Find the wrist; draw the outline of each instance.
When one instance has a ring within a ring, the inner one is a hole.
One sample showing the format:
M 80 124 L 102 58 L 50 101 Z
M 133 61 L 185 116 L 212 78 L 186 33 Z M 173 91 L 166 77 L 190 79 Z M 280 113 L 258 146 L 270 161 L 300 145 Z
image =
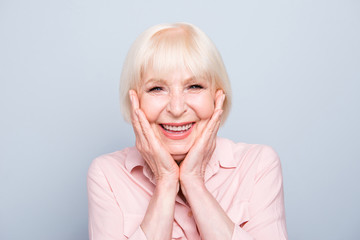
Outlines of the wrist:
M 182 192 L 184 196 L 187 200 L 190 205 L 191 205 L 194 200 L 197 201 L 201 201 L 202 197 L 206 196 L 207 189 L 204 182 L 202 178 L 192 178 L 188 177 L 190 178 L 184 178 L 180 180 L 180 184 Z
M 178 195 L 177 194 L 179 190 L 179 181 L 178 179 L 170 178 L 161 178 L 156 181 L 156 187 L 155 191 L 159 193 L 163 193 L 167 194 L 172 193 L 176 195 Z
M 205 188 L 205 184 L 204 180 L 202 176 L 188 175 L 186 176 L 182 176 L 180 179 L 180 184 L 182 189 L 187 190 L 193 189 L 200 190 Z

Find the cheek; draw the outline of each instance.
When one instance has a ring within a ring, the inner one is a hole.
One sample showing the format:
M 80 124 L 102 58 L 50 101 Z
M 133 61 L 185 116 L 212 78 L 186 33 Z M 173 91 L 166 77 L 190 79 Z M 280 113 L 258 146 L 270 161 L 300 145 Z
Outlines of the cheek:
M 188 103 L 195 112 L 200 119 L 207 119 L 211 118 L 215 108 L 214 101 L 214 97 L 210 94 L 203 94 L 197 95 L 195 94 L 188 97 Z
M 161 97 L 155 97 L 143 95 L 139 100 L 140 104 L 140 108 L 145 114 L 147 118 L 150 123 L 156 122 L 160 114 L 164 108 L 165 106 L 166 100 Z

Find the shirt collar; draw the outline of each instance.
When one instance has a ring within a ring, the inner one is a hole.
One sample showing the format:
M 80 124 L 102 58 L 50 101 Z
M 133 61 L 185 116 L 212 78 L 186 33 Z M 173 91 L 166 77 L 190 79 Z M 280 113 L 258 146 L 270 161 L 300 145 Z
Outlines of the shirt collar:
M 216 142 L 216 147 L 212 156 L 205 171 L 205 182 L 206 182 L 214 175 L 218 172 L 220 167 L 223 168 L 232 168 L 236 167 L 236 163 L 234 159 L 233 150 L 233 142 L 227 139 L 217 137 Z
M 145 162 L 140 153 L 136 148 L 137 147 L 130 147 L 132 148 L 128 148 L 128 152 L 125 159 L 125 166 L 128 171 L 131 172 L 133 169 L 134 168 L 138 166 L 144 166 L 144 164 Z
M 125 160 L 125 167 L 130 173 L 135 167 L 139 166 L 143 167 L 143 173 L 154 185 L 156 182 L 155 177 L 150 168 L 141 155 L 139 151 L 138 151 L 136 147 L 130 147 Z
M 221 167 L 226 168 L 233 168 L 237 166 L 237 162 L 234 158 L 234 151 L 235 143 L 228 139 L 218 137 L 217 139 L 216 146 L 214 157 L 216 157 L 216 161 L 220 164 Z
M 217 137 L 216 142 L 216 148 L 208 164 L 207 168 L 205 172 L 205 182 L 212 176 L 218 172 L 220 166 L 223 168 L 232 168 L 236 167 L 236 162 L 233 155 L 234 151 L 233 146 L 234 148 L 234 143 L 227 139 Z M 150 179 L 155 184 L 155 180 L 150 168 L 142 157 L 139 151 L 134 147 L 130 147 L 125 160 L 125 165 L 126 169 L 130 172 L 137 166 L 142 166 L 144 175 Z

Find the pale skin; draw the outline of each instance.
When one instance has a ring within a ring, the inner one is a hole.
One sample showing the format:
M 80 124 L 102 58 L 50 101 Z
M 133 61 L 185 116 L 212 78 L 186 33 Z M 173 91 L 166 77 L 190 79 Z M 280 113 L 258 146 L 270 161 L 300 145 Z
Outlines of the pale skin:
M 131 118 L 136 138 L 136 146 L 151 169 L 156 179 L 156 186 L 141 225 L 147 239 L 171 239 L 176 196 L 182 192 L 191 209 L 202 239 L 231 239 L 234 228 L 234 224 L 205 186 L 204 177 L 206 166 L 211 157 L 216 145 L 216 137 L 220 124 L 223 103 L 225 99 L 223 91 L 206 87 L 206 83 L 202 83 L 206 88 L 196 90 L 193 84 L 188 88 L 188 82 L 183 79 L 183 73 L 172 75 L 163 84 L 162 90 L 148 93 L 141 89 L 129 91 L 132 108 Z M 193 133 L 189 148 L 186 153 L 180 154 L 178 146 L 168 146 L 161 135 L 158 124 L 145 114 L 141 104 L 146 100 L 162 98 L 166 106 L 158 119 L 165 115 L 167 119 L 175 119 L 185 118 L 189 112 L 199 120 Z M 211 116 L 202 118 L 202 113 L 195 114 L 197 108 L 192 106 L 191 100 L 200 96 L 204 99 L 211 95 L 213 107 L 209 109 Z

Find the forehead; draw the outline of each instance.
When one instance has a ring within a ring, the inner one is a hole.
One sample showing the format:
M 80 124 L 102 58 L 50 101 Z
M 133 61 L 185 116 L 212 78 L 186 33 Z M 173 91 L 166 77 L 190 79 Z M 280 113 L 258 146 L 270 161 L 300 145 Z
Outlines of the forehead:
M 191 78 L 195 78 L 194 74 L 188 70 L 186 69 L 177 69 L 165 71 L 157 71 L 152 68 L 150 68 L 145 72 L 144 73 L 142 79 L 143 82 L 148 82 L 146 81 L 160 79 L 168 81 L 173 80 L 182 80 Z
M 186 69 L 179 69 L 170 71 L 162 72 L 155 72 L 154 70 L 150 69 L 144 73 L 142 80 L 142 84 L 159 83 L 169 84 L 176 83 L 180 83 L 184 84 L 200 82 L 205 83 L 203 82 L 208 82 L 210 81 L 206 78 L 200 76 L 196 76 L 190 71 Z
M 159 77 L 161 78 L 165 76 L 174 75 L 190 76 L 199 77 L 206 75 L 206 70 L 204 64 L 201 64 L 200 59 L 197 59 L 193 56 L 182 53 L 178 53 L 169 51 L 165 54 L 161 52 L 156 52 L 152 53 L 152 56 L 145 60 L 141 68 L 141 78 L 146 78 L 146 76 L 151 75 L 154 77 Z

